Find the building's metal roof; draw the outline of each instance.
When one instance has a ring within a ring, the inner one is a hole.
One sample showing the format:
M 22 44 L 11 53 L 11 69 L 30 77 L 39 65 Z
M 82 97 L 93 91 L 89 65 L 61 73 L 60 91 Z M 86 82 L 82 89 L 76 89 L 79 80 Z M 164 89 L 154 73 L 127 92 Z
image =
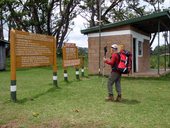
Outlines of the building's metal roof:
M 121 26 L 128 25 L 132 26 L 141 30 L 144 32 L 148 33 L 149 34 L 153 33 L 158 32 L 158 25 L 159 21 L 161 23 L 160 30 L 161 31 L 166 31 L 170 30 L 170 10 L 164 10 L 166 11 L 159 12 L 144 16 L 131 19 L 119 22 L 107 24 L 102 25 L 101 27 L 101 31 L 104 30 Z M 98 32 L 99 30 L 99 26 L 95 26 L 97 27 L 92 27 L 87 29 L 81 30 L 81 33 L 85 34 Z
M 1 39 L 0 40 L 0 44 L 9 44 L 9 42 L 5 40 Z

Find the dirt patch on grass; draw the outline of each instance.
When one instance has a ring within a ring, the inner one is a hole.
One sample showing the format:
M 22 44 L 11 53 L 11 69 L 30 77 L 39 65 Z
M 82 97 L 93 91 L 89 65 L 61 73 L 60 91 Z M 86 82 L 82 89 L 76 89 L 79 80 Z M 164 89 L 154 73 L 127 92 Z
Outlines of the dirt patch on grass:
M 86 121 L 88 122 L 83 122 L 79 123 L 75 122 L 68 122 L 62 123 L 62 127 L 73 128 L 102 128 L 107 125 L 103 122 L 101 121 L 94 121 L 96 122 L 90 121 Z
M 32 128 L 62 128 L 59 121 L 55 120 L 47 122 L 37 125 L 30 127 Z
M 80 122 L 64 120 L 51 120 L 53 121 L 49 121 L 36 124 L 29 124 L 25 125 L 28 127 L 26 128 L 102 128 L 107 125 L 105 124 L 107 123 L 105 123 L 101 121 L 97 121 L 93 122 L 95 121 Z M 21 121 L 17 119 L 18 120 L 15 120 L 11 121 L 6 124 L 2 125 L 0 125 L 0 128 L 25 128 L 21 126 L 23 125 L 22 124 L 21 122 L 23 121 Z
M 88 121 L 84 123 L 85 122 L 79 123 L 66 120 L 58 121 L 60 120 L 54 120 L 52 121 L 46 122 L 39 125 L 32 126 L 31 128 L 104 128 L 102 127 L 106 126 L 106 124 L 102 122 L 98 121 L 94 122 L 92 121 Z
M 26 128 L 62 128 L 60 125 L 59 121 L 54 120 L 54 121 L 47 122 L 39 124 L 27 124 L 27 127 Z M 23 124 L 19 122 L 21 121 L 15 120 L 11 121 L 6 124 L 2 125 L 0 125 L 0 128 L 23 128 L 25 127 L 21 127 L 23 126 L 20 124 Z
M 18 121 L 19 120 L 14 120 L 7 123 L 8 124 L 0 125 L 0 128 L 19 128 Z

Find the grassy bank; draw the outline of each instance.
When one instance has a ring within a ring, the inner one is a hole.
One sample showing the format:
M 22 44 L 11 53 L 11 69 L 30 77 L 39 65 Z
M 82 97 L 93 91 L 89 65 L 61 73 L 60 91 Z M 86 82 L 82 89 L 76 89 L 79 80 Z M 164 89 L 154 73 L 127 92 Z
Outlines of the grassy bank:
M 52 68 L 32 68 L 31 69 L 19 70 L 17 72 L 17 103 L 10 102 L 10 93 L 9 89 L 10 85 L 10 71 L 0 72 L 0 127 L 5 128 L 78 128 L 148 128 L 155 128 L 170 127 L 170 108 L 169 110 L 170 104 L 169 100 L 170 98 L 170 87 L 169 83 L 170 75 L 158 79 L 148 78 L 142 78 L 138 79 L 130 78 L 122 78 L 123 101 L 121 103 L 111 102 L 105 102 L 104 99 L 107 94 L 106 91 L 106 85 L 107 78 L 104 78 L 105 84 L 102 86 L 102 77 L 94 76 L 87 76 L 87 72 L 85 73 L 86 77 L 76 81 L 75 72 L 71 67 L 68 71 L 69 79 L 68 83 L 63 80 L 63 70 L 58 70 L 59 89 L 52 86 Z

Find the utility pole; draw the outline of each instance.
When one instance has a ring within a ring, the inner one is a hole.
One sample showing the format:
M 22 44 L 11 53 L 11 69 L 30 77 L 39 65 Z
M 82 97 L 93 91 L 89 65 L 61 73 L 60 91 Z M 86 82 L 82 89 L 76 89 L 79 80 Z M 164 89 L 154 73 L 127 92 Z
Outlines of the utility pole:
M 167 47 L 166 49 L 167 43 L 168 39 L 167 41 L 168 35 L 166 31 L 164 34 L 163 32 L 163 35 L 165 43 L 164 46 L 165 44 L 165 49 L 164 62 L 165 65 L 164 66 L 165 72 L 166 70 L 166 59 L 167 51 L 166 53 Z
M 101 65 L 100 67 L 101 61 L 100 63 L 101 59 L 100 61 L 101 55 L 101 21 L 102 23 L 101 18 L 101 0 L 98 1 L 99 6 L 98 4 L 99 10 L 99 22 L 98 20 L 99 24 L 99 76 L 101 73 Z
M 169 50 L 169 61 L 168 66 L 170 69 L 170 30 L 169 32 L 169 43 L 167 42 Z
M 157 55 L 158 59 L 158 75 L 160 75 L 160 19 L 158 22 L 158 51 Z
M 158 1 L 158 12 L 160 12 L 160 5 L 159 0 Z

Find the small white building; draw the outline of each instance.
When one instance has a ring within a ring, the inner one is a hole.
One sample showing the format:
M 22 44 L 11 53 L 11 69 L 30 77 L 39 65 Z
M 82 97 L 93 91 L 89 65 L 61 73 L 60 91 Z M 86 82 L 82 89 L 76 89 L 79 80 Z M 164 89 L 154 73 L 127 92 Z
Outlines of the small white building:
M 89 74 L 98 74 L 100 69 L 101 70 L 102 70 L 103 64 L 102 60 L 104 56 L 104 50 L 103 50 L 106 45 L 110 47 L 112 43 L 116 43 L 119 45 L 124 45 L 127 50 L 131 51 L 132 55 L 132 70 L 131 75 L 135 75 L 138 73 L 142 73 L 150 71 L 150 52 L 151 38 L 151 34 L 166 31 L 170 31 L 170 11 L 166 9 L 166 11 L 155 13 L 148 15 L 131 19 L 119 22 L 107 24 L 103 24 L 103 25 L 90 28 L 80 31 L 84 34 L 88 36 L 88 66 Z M 109 74 L 110 70 L 110 66 L 107 65 L 105 68 L 105 74 Z M 158 65 L 158 76 L 159 74 L 159 67 Z M 111 55 L 109 54 L 106 56 L 108 57 Z
M 8 44 L 8 42 L 0 39 L 0 71 L 5 70 L 6 66 L 6 44 Z

